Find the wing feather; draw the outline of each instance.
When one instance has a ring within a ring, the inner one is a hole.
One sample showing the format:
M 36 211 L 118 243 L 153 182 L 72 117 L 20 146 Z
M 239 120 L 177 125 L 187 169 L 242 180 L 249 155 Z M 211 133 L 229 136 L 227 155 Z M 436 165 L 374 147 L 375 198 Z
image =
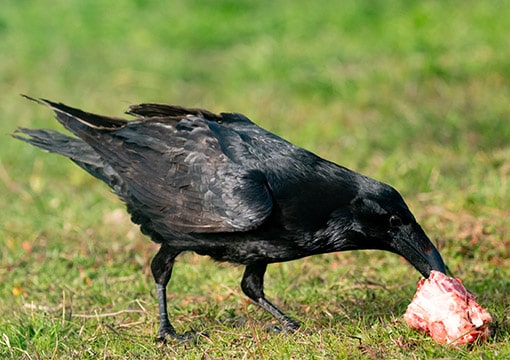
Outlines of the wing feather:
M 99 132 L 97 138 L 98 144 L 91 144 L 100 154 L 102 158 L 114 168 L 127 183 L 133 203 L 132 211 L 137 211 L 144 218 L 149 220 L 157 231 L 180 232 L 226 232 L 251 230 L 263 223 L 272 211 L 272 199 L 267 180 L 262 172 L 252 169 L 247 169 L 231 160 L 224 154 L 217 138 L 209 127 L 207 120 L 194 116 L 187 116 L 175 125 L 157 121 L 132 121 L 122 128 L 107 132 Z

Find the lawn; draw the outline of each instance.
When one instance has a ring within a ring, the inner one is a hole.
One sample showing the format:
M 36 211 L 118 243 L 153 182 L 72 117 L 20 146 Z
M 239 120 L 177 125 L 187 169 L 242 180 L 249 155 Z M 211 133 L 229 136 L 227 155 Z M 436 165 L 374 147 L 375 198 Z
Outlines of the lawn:
M 0 357 L 19 359 L 104 358 L 249 359 L 438 359 L 510 359 L 510 60 L 510 7 L 507 1 L 466 2 L 418 1 L 173 1 L 166 4 L 147 1 L 6 1 L 0 13 L 0 137 L 0 324 Z M 121 202 L 102 184 L 62 157 L 42 152 L 10 137 L 17 126 L 59 128 L 50 111 L 20 98 L 19 93 L 56 100 L 91 111 L 118 116 L 133 102 L 164 102 L 221 111 L 241 112 L 262 126 L 323 157 L 390 184 L 399 189 L 431 239 L 437 244 L 452 273 L 460 279 L 494 317 L 493 335 L 487 343 L 458 347 L 435 344 L 431 339 L 408 328 L 402 318 L 420 275 L 396 255 L 373 251 L 328 254 L 270 266 L 266 278 L 267 296 L 303 324 L 299 332 L 292 335 L 266 331 L 274 320 L 246 300 L 239 285 L 243 269 L 187 253 L 178 258 L 169 288 L 169 313 L 178 331 L 208 332 L 196 343 L 157 345 L 154 340 L 157 329 L 157 299 L 148 263 L 158 249 L 131 224 Z

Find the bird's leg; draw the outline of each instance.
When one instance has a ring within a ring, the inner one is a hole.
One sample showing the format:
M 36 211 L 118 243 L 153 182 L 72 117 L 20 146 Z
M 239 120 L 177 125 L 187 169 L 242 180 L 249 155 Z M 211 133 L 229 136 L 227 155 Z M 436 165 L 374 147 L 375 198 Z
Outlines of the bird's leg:
M 267 311 L 280 322 L 284 330 L 289 332 L 293 332 L 299 328 L 300 324 L 285 314 L 265 298 L 263 288 L 263 278 L 268 264 L 263 263 L 259 264 L 248 265 L 245 270 L 241 284 L 241 287 L 244 293 L 253 301 L 265 310 Z
M 166 337 L 168 336 L 179 339 L 182 339 L 176 332 L 174 328 L 171 324 L 168 317 L 167 310 L 166 287 L 171 277 L 174 261 L 179 252 L 171 249 L 163 244 L 151 262 L 151 268 L 154 279 L 156 283 L 158 302 L 158 306 L 160 323 L 157 340 L 160 341 L 165 341 Z

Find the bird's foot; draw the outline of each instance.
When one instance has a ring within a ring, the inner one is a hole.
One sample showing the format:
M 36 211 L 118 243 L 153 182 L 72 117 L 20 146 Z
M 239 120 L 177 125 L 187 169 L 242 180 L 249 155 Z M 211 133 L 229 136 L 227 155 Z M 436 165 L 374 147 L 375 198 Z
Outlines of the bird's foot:
M 199 342 L 200 338 L 205 337 L 209 337 L 208 332 L 200 332 L 192 331 L 181 334 L 177 334 L 173 328 L 161 327 L 158 332 L 158 335 L 156 339 L 157 343 L 165 344 L 171 341 L 177 341 L 181 343 L 186 343 L 195 344 Z
M 270 325 L 266 327 L 266 328 L 268 332 L 287 333 L 292 333 L 296 332 L 299 328 L 301 324 L 297 321 L 287 316 L 284 317 L 284 318 L 280 320 L 280 325 Z

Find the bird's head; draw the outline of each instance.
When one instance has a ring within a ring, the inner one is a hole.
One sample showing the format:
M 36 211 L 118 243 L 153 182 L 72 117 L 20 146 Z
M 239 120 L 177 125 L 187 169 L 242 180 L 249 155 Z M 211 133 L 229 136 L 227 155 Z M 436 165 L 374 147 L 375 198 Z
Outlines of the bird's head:
M 344 232 L 342 248 L 347 249 L 376 249 L 389 251 L 401 255 L 420 272 L 423 276 L 428 277 L 431 271 L 436 270 L 446 274 L 446 267 L 440 254 L 416 220 L 401 196 L 395 189 L 388 185 L 366 178 L 357 195 L 351 202 L 349 209 L 348 223 L 343 222 Z

